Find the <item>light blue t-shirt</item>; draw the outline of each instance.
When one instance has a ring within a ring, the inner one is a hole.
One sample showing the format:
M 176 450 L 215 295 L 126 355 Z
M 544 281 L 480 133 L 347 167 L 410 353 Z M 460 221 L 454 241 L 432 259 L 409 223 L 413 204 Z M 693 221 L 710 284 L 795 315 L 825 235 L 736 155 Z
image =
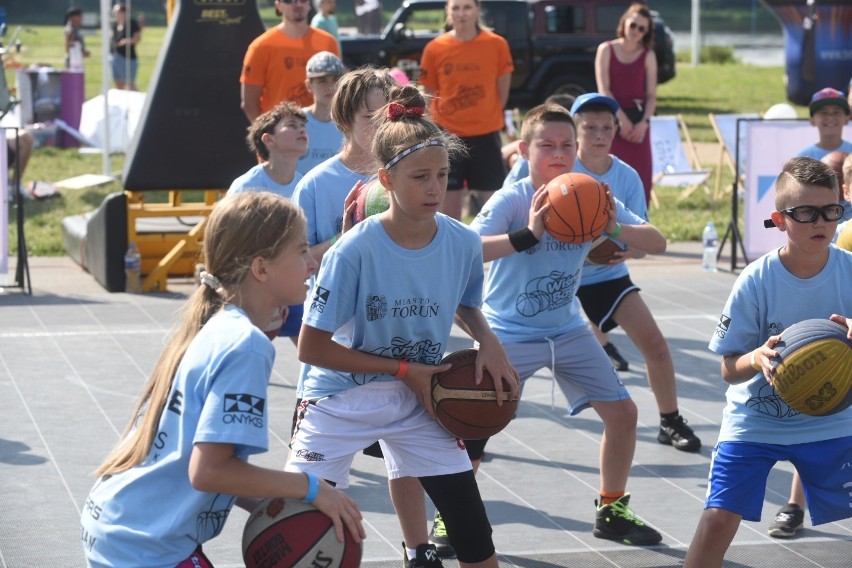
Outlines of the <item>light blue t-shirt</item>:
M 416 250 L 402 248 L 389 237 L 378 216 L 369 217 L 344 235 L 325 255 L 304 321 L 312 327 L 334 333 L 334 340 L 353 349 L 377 355 L 432 365 L 439 364 L 445 351 L 458 305 L 479 307 L 484 274 L 481 238 L 465 225 L 442 214 L 437 214 L 437 234 L 427 246 Z M 303 385 L 303 397 L 311 399 L 325 397 L 374 381 L 395 381 L 393 375 L 345 373 L 311 366 Z
M 347 195 L 358 181 L 367 181 L 369 178 L 346 167 L 336 155 L 309 171 L 297 185 L 292 199 L 303 211 L 307 217 L 308 233 L 308 244 L 312 246 L 330 239 L 342 231 L 343 205 Z
M 264 168 L 264 164 L 258 164 L 234 180 L 227 192 L 227 195 L 249 191 L 268 191 L 282 196 L 289 199 L 293 194 L 296 187 L 302 176 L 298 171 L 295 171 L 293 179 L 288 183 L 283 185 L 278 183 L 270 177 Z
M 838 151 L 846 153 L 852 152 L 852 142 L 846 141 L 844 139 L 839 147 L 831 150 L 822 149 L 815 144 L 807 147 L 800 151 L 797 156 L 809 157 L 818 160 L 820 160 L 827 155 L 833 152 Z
M 513 184 L 522 179 L 529 176 L 529 164 L 527 160 L 519 155 L 518 156 L 509 172 L 504 180 L 503 187 L 506 187 Z
M 207 322 L 190 344 L 179 366 L 150 451 L 142 463 L 124 472 L 98 481 L 89 494 L 81 516 L 81 532 L 84 552 L 90 566 L 138 566 L 172 568 L 185 559 L 201 544 L 218 535 L 223 528 L 235 499 L 232 495 L 201 492 L 191 486 L 188 472 L 191 452 L 195 443 L 208 442 L 234 445 L 237 457 L 246 460 L 250 454 L 267 451 L 268 445 L 267 389 L 275 354 L 272 344 L 239 307 L 227 306 Z
M 562 243 L 545 232 L 540 242 L 530 249 L 494 260 L 486 278 L 483 307 L 482 311 L 491 327 L 503 343 L 525 342 L 561 335 L 585 324 L 576 295 L 579 286 L 582 267 L 591 242 L 579 244 Z M 530 203 L 535 191 L 529 177 L 512 185 L 498 190 L 489 200 L 470 226 L 482 236 L 501 235 L 519 230 L 528 225 Z M 618 221 L 624 224 L 639 224 L 644 221 L 616 200 Z
M 332 35 L 338 43 L 338 53 L 342 55 L 341 45 L 339 39 L 339 25 L 335 14 L 331 14 L 327 16 L 322 14 L 321 12 L 317 12 L 313 17 L 310 23 L 311 27 L 321 29 Z
M 307 153 L 298 160 L 297 169 L 303 176 L 318 165 L 339 153 L 343 144 L 343 135 L 333 121 L 325 122 L 318 120 L 310 111 L 304 110 L 307 118 L 306 126 L 309 142 Z
M 852 295 L 848 289 L 852 278 L 852 254 L 831 245 L 827 264 L 816 276 L 806 279 L 796 278 L 782 265 L 778 250 L 769 252 L 746 267 L 736 281 L 709 344 L 710 350 L 722 356 L 746 353 L 763 345 L 770 336 L 779 334 L 794 323 L 813 318 L 827 318 L 833 313 L 852 315 Z M 798 413 L 783 402 L 761 373 L 756 373 L 751 380 L 726 388 L 727 405 L 724 409 L 719 441 L 741 441 L 783 445 L 819 441 L 852 435 L 852 407 L 833 415 L 816 417 Z
M 578 157 L 572 171 L 589 175 L 600 181 L 605 182 L 609 185 L 614 197 L 623 203 L 625 207 L 647 222 L 647 208 L 642 181 L 637 172 L 630 166 L 615 156 L 611 156 L 613 162 L 609 170 L 600 176 L 591 172 L 584 166 Z M 627 264 L 623 262 L 612 266 L 606 265 L 585 264 L 582 272 L 581 285 L 595 284 L 623 277 L 629 274 Z M 623 243 L 616 241 L 622 249 L 628 248 Z

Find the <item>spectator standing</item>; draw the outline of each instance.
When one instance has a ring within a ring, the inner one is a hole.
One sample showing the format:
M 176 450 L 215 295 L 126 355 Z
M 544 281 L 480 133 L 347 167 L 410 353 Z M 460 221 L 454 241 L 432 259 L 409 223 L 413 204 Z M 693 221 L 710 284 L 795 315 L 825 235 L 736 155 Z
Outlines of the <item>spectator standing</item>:
M 138 90 L 136 80 L 138 69 L 138 60 L 135 46 L 141 41 L 142 26 L 136 19 L 127 17 L 127 6 L 123 1 L 113 6 L 114 21 L 111 28 L 111 53 L 112 73 L 116 88 L 121 89 Z
M 598 92 L 614 99 L 619 103 L 618 119 L 619 131 L 612 145 L 611 152 L 636 170 L 642 180 L 646 201 L 649 202 L 652 185 L 652 157 L 649 131 L 651 118 L 656 111 L 657 61 L 653 46 L 653 23 L 648 6 L 634 2 L 621 17 L 617 30 L 617 39 L 602 43 L 598 48 L 595 63 L 595 70 Z
M 447 21 L 453 28 L 429 42 L 422 53 L 420 81 L 429 95 L 434 95 L 431 105 L 431 111 L 437 122 L 447 130 L 461 137 L 470 152 L 466 158 L 452 160 L 447 194 L 441 208 L 442 212 L 456 219 L 461 217 L 463 187 L 480 192 L 479 199 L 483 204 L 494 191 L 501 187 L 507 172 L 502 158 L 500 132 L 504 126 L 504 108 L 508 99 L 513 65 L 509 47 L 505 39 L 480 24 L 480 0 L 447 0 L 446 9 Z
M 77 7 L 69 7 L 66 12 L 64 21 L 65 53 L 66 51 L 65 64 L 66 69 L 71 69 L 72 54 L 72 50 L 79 49 L 81 57 L 88 57 L 91 53 L 86 49 L 84 39 L 81 32 L 82 16 L 82 10 Z
M 241 85 L 241 106 L 250 122 L 280 102 L 290 100 L 304 107 L 313 102 L 305 84 L 307 60 L 314 54 L 321 51 L 328 51 L 339 55 L 337 40 L 325 31 L 309 27 L 307 19 L 310 0 L 275 0 L 276 14 L 282 17 L 281 24 L 263 33 L 250 44 L 246 53 L 240 79 Z
M 342 53 L 339 38 L 339 28 L 337 19 L 335 14 L 336 10 L 336 0 L 315 0 L 314 6 L 317 12 L 312 19 L 310 24 L 312 27 L 326 31 L 334 37 L 338 45 L 338 53 Z

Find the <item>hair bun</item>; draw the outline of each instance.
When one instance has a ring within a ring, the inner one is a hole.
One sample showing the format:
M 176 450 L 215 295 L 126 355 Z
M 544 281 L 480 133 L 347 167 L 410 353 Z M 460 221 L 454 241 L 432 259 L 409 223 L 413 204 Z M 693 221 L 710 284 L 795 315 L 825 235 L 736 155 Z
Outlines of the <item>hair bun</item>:
M 392 121 L 407 117 L 412 118 L 421 118 L 425 111 L 425 107 L 421 106 L 416 106 L 406 107 L 405 105 L 395 102 L 391 102 L 387 108 L 387 118 Z

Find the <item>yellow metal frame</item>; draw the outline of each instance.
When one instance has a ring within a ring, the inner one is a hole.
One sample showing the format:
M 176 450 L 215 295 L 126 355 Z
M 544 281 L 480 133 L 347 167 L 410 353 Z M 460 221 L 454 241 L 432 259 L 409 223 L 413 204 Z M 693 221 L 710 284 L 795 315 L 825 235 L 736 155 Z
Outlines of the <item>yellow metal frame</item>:
M 142 255 L 142 291 L 166 291 L 168 275 L 192 274 L 196 263 L 200 257 L 202 240 L 207 219 L 214 205 L 225 193 L 224 188 L 216 190 L 203 190 L 203 199 L 199 201 L 185 202 L 183 193 L 191 190 L 169 190 L 167 203 L 146 203 L 144 195 L 148 192 L 127 191 L 127 214 L 128 242 L 135 242 Z M 146 218 L 163 218 L 166 217 L 203 217 L 185 233 L 146 232 L 141 234 L 137 230 L 137 221 Z

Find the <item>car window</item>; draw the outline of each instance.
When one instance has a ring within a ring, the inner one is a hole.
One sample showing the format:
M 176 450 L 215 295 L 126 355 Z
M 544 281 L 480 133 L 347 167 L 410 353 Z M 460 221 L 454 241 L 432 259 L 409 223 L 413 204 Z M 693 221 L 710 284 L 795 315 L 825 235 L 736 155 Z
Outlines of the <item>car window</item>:
M 482 4 L 481 18 L 483 23 L 490 28 L 496 33 L 504 37 L 511 42 L 515 41 L 522 42 L 526 40 L 528 36 L 528 19 L 531 11 L 527 10 L 525 6 L 503 6 L 499 8 L 489 9 L 488 4 Z
M 444 7 L 442 7 L 427 9 L 419 9 L 415 8 L 412 12 L 406 23 L 406 34 L 418 36 L 435 35 L 445 32 L 446 14 Z
M 559 6 L 551 5 L 545 7 L 544 11 L 546 20 L 546 32 L 552 34 L 567 34 L 582 33 L 586 31 L 585 20 L 586 22 L 585 9 L 583 6 Z

